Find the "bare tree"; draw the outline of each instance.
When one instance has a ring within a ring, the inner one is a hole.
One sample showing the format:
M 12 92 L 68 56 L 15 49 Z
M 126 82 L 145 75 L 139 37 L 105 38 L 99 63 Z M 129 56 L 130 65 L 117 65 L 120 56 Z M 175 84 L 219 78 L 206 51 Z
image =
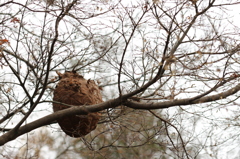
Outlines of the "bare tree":
M 75 145 L 67 146 L 58 154 L 59 158 L 70 150 L 76 150 L 79 145 L 92 152 L 93 157 L 80 151 L 83 157 L 108 158 L 113 156 L 137 158 L 141 156 L 146 158 L 157 156 L 177 158 L 196 158 L 200 157 L 217 158 L 221 155 L 222 149 L 236 144 L 239 140 L 239 101 L 240 79 L 239 70 L 240 66 L 239 57 L 240 48 L 239 35 L 240 28 L 235 22 L 239 15 L 235 12 L 240 3 L 236 0 L 231 1 L 217 0 L 176 0 L 166 1 L 154 0 L 150 1 L 78 0 L 49 0 L 45 1 L 31 0 L 22 1 L 2 0 L 0 6 L 0 23 L 1 27 L 0 42 L 0 105 L 1 114 L 0 125 L 1 132 L 0 141 L 4 152 L 20 136 L 25 134 L 28 138 L 25 143 L 33 143 L 34 133 L 30 138 L 28 133 L 43 126 L 48 126 L 48 131 L 63 138 L 59 128 L 56 124 L 56 120 L 69 115 L 81 115 L 93 112 L 101 112 L 102 116 L 97 129 L 83 138 L 71 140 Z M 73 70 L 77 71 L 86 78 L 94 79 L 102 89 L 102 93 L 105 102 L 89 106 L 71 107 L 67 109 L 53 113 L 52 108 L 52 93 L 58 81 L 56 71 L 63 72 Z M 129 156 L 125 156 L 118 151 L 128 149 Z M 52 145 L 55 138 L 49 136 L 49 140 Z M 144 148 L 151 149 L 143 156 Z M 4 157 L 11 154 L 3 153 Z

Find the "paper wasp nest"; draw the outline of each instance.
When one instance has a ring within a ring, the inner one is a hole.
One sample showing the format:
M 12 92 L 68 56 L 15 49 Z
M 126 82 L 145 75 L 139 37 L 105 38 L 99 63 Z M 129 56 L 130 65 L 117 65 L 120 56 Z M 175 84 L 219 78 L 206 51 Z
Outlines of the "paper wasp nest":
M 70 72 L 65 72 L 64 74 L 58 73 L 60 80 L 56 87 L 54 91 L 54 95 L 53 100 L 59 102 L 74 106 L 89 105 L 97 104 L 102 102 L 102 98 L 99 87 L 97 86 L 93 80 L 87 80 L 83 78 L 84 77 L 73 71 Z M 62 118 L 57 120 L 58 123 L 63 131 L 68 135 L 72 137 L 80 137 L 85 135 L 89 133 L 95 129 L 100 118 L 100 113 L 90 113 L 87 115 L 73 115 Z M 68 106 L 56 103 L 53 103 L 53 108 L 54 112 L 68 108 L 70 107 Z

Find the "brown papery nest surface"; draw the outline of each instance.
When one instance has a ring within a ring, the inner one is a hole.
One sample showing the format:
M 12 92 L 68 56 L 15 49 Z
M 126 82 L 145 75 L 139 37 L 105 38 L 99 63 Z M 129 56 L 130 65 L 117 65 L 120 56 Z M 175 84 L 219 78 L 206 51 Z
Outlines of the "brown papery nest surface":
M 70 107 L 65 105 L 61 104 L 62 103 L 73 106 L 84 106 L 96 104 L 103 102 L 100 90 L 97 84 L 92 80 L 87 80 L 85 79 L 75 71 L 68 71 L 63 74 L 57 72 L 59 76 L 60 80 L 56 87 L 54 91 L 54 95 L 53 100 L 59 102 L 59 103 L 53 103 L 53 108 L 54 112 L 65 109 Z M 68 135 L 72 137 L 81 137 L 88 134 L 96 128 L 101 114 L 97 112 L 89 113 L 86 115 L 73 115 L 61 118 L 57 120 L 58 123 L 63 131 Z

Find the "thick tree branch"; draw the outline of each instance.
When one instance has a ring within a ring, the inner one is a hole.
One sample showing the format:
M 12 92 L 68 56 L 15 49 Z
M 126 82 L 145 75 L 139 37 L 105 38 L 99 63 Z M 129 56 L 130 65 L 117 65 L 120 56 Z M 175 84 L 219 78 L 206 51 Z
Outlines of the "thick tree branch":
M 16 129 L 11 129 L 11 130 L 0 137 L 0 146 L 1 146 L 10 141 L 15 139 L 20 136 L 33 130 L 42 126 L 47 125 L 56 120 L 65 116 L 72 115 L 79 115 L 86 114 L 89 112 L 96 112 L 109 108 L 113 108 L 118 106 L 121 104 L 121 100 L 122 99 L 118 98 L 109 101 L 94 105 L 91 106 L 73 107 L 48 115 L 30 123 L 20 127 L 16 132 L 14 130 Z
M 186 105 L 196 104 L 209 102 L 223 99 L 238 92 L 240 89 L 240 84 L 237 85 L 237 86 L 224 92 L 219 93 L 219 94 L 207 96 L 195 100 L 191 100 L 194 98 L 181 99 L 177 99 L 177 100 L 163 102 L 155 103 L 141 103 L 130 101 L 125 102 L 125 106 L 135 109 L 159 109 L 170 108 L 170 107 Z
M 176 106 L 187 105 L 210 102 L 218 100 L 223 99 L 238 92 L 240 89 L 240 84 L 237 85 L 237 86 L 224 92 L 214 95 L 203 97 L 193 101 L 192 98 L 182 99 L 170 101 L 155 103 L 139 103 L 131 101 L 128 101 L 127 99 L 119 98 L 107 101 L 99 104 L 88 106 L 76 107 L 72 107 L 68 109 L 63 110 L 46 116 L 30 123 L 20 127 L 17 132 L 14 132 L 13 129 L 6 133 L 0 137 L 0 145 L 3 145 L 8 142 L 22 135 L 42 126 L 47 125 L 51 123 L 57 119 L 70 115 L 77 115 L 85 114 L 89 112 L 97 112 L 105 109 L 112 108 L 116 107 L 122 104 L 128 107 L 136 109 L 144 109 L 148 110 L 153 109 L 162 109 Z

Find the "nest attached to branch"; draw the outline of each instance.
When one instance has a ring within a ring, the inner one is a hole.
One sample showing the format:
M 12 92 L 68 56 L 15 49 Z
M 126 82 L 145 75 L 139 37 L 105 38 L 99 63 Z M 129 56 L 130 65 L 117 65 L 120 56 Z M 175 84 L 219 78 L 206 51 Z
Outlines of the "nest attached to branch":
M 90 105 L 97 104 L 103 102 L 99 87 L 96 84 L 93 80 L 86 80 L 80 75 L 74 71 L 68 71 L 63 74 L 57 72 L 59 76 L 60 80 L 56 87 L 54 91 L 54 95 L 53 100 L 62 103 L 69 105 L 75 106 Z M 73 115 L 62 118 L 57 120 L 58 123 L 63 131 L 68 135 L 72 137 L 81 137 L 88 134 L 96 128 L 101 114 L 96 112 L 97 113 L 90 113 L 86 115 Z M 53 108 L 54 112 L 65 109 L 70 107 L 62 104 L 53 103 Z

